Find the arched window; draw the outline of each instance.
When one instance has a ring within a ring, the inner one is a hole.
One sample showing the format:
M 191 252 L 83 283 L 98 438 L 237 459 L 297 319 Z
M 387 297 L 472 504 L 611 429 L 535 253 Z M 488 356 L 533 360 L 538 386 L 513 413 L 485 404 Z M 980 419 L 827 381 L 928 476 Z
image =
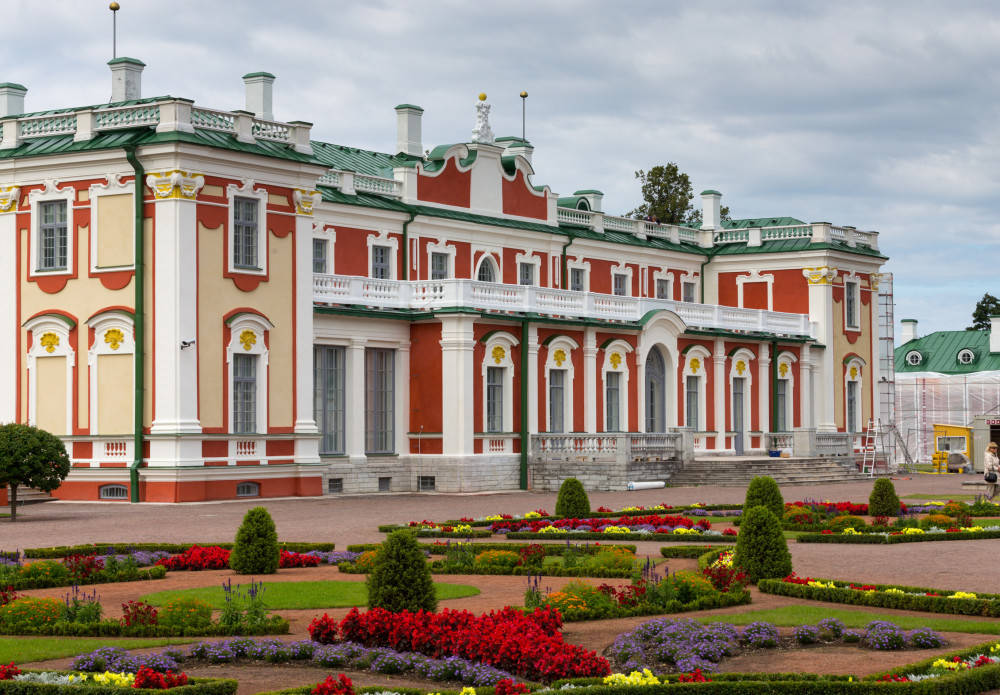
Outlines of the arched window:
M 957 356 L 958 362 L 964 365 L 967 365 L 973 363 L 975 359 L 975 353 L 971 350 L 966 348 L 960 351 Z
M 493 258 L 488 254 L 483 256 L 480 262 L 476 277 L 478 281 L 493 283 L 497 282 L 498 273 Z
M 99 487 L 99 499 L 106 500 L 125 500 L 129 498 L 128 489 L 125 485 L 112 484 Z
M 653 346 L 646 357 L 645 369 L 646 379 L 646 432 L 666 432 L 665 388 L 666 380 L 666 373 L 665 364 L 659 348 Z
M 920 352 L 916 351 L 912 351 L 907 354 L 905 358 L 908 365 L 913 366 L 917 366 L 921 364 L 922 360 L 922 356 Z
M 237 485 L 236 493 L 237 491 L 237 497 L 259 497 L 260 489 L 259 484 L 254 482 L 242 482 Z

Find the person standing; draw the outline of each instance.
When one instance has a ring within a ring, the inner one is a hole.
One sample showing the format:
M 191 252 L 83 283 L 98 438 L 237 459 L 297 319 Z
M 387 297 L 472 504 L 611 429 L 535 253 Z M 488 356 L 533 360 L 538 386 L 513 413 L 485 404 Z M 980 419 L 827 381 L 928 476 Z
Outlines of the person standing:
M 993 476 L 992 482 L 987 481 L 986 494 L 987 500 L 991 501 L 1000 489 L 1000 482 L 997 481 L 1000 476 L 1000 459 L 997 454 L 998 450 L 998 446 L 996 442 L 990 442 L 986 450 L 984 458 L 984 476 L 989 476 L 992 472 Z

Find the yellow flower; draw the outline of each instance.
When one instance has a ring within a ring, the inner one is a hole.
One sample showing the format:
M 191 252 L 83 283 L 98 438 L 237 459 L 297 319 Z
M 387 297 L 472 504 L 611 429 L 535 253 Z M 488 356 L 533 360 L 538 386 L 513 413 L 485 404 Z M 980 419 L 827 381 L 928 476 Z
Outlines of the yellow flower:
M 649 669 L 643 669 L 643 672 L 633 671 L 629 675 L 619 674 L 613 674 L 604 678 L 603 683 L 608 685 L 629 686 L 654 685 L 661 685 L 657 677 L 653 675 Z
M 889 594 L 899 594 L 901 595 L 907 593 L 897 588 L 888 588 L 890 589 L 886 589 L 884 593 Z
M 459 695 L 476 695 L 476 691 L 474 688 L 466 686 L 460 691 Z
M 908 528 L 904 530 L 904 535 L 917 535 L 925 533 L 921 528 Z
M 692 528 L 677 527 L 672 533 L 676 535 L 681 535 L 690 534 L 699 535 L 700 531 Z
M 616 526 L 610 526 L 604 529 L 603 533 L 631 533 L 631 529 L 626 527 Z
M 847 527 L 849 528 L 846 528 L 841 532 L 845 535 L 860 535 L 858 531 L 852 527 Z
M 534 518 L 540 518 L 541 516 L 538 512 L 534 511 L 529 511 L 531 512 L 527 512 L 524 516 L 525 519 Z
M 540 529 L 537 533 L 542 534 L 542 533 L 555 534 L 563 534 L 568 533 L 567 529 L 563 528 L 559 528 L 554 526 L 548 526 Z
M 808 586 L 820 588 L 836 588 L 835 584 L 831 581 L 827 583 L 823 583 L 822 581 L 815 580 L 817 581 L 812 581 L 808 582 Z
M 453 527 L 453 531 L 459 533 L 472 533 L 473 530 L 471 526 L 467 524 L 461 524 Z
M 977 595 L 974 593 L 958 591 L 951 595 L 946 598 L 967 599 L 976 599 Z

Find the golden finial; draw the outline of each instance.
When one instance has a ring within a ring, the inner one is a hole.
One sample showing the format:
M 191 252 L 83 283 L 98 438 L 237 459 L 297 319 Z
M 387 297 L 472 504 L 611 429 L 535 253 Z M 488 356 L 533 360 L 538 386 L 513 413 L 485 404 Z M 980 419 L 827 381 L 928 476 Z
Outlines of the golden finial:
M 519 96 L 523 99 L 527 98 L 528 97 L 528 93 L 526 91 L 522 91 Z
M 109 6 L 109 9 L 114 12 L 117 12 L 120 8 L 120 6 L 118 2 L 111 2 Z
M 480 101 L 484 101 L 487 99 L 487 95 L 484 91 L 483 93 L 480 93 L 478 98 L 479 98 Z

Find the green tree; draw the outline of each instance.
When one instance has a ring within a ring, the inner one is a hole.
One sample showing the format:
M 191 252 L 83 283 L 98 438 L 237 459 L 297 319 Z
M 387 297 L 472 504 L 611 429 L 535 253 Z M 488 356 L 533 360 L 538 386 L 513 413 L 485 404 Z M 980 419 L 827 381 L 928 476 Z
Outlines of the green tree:
M 275 523 L 265 507 L 254 507 L 247 511 L 235 537 L 234 545 L 230 555 L 230 568 L 238 574 L 272 574 L 278 572 L 280 553 Z
M 581 482 L 577 479 L 572 477 L 564 480 L 560 486 L 555 507 L 556 516 L 575 518 L 584 518 L 590 514 L 590 505 L 588 496 Z
M 774 479 L 768 476 L 759 476 L 754 478 L 748 486 L 743 507 L 743 514 L 747 514 L 751 508 L 758 506 L 766 506 L 778 519 L 782 518 L 784 511 L 784 502 L 779 487 Z
M 415 534 L 408 530 L 398 530 L 389 534 L 379 550 L 367 579 L 368 608 L 380 607 L 391 612 L 427 610 L 435 612 L 438 604 L 430 570 L 424 552 L 419 546 Z
M 677 164 L 671 162 L 666 165 L 658 165 L 651 168 L 648 172 L 641 170 L 635 172 L 635 177 L 640 180 L 643 202 L 640 206 L 628 213 L 628 216 L 639 219 L 654 217 L 662 224 L 683 224 L 687 223 L 700 225 L 702 221 L 702 212 L 692 204 L 693 196 L 693 189 L 688 175 L 679 171 Z M 729 219 L 729 207 L 721 207 L 721 217 L 724 221 Z
M 746 573 L 754 584 L 765 578 L 782 578 L 792 573 L 792 562 L 779 520 L 766 506 L 757 506 L 744 511 L 733 557 L 733 565 Z
M 991 326 L 990 315 L 1000 315 L 1000 299 L 994 296 L 989 293 L 985 293 L 983 297 L 977 304 L 972 314 L 973 324 L 965 330 L 990 330 Z
M 17 501 L 17 492 L 19 485 L 33 487 L 45 492 L 50 492 L 58 488 L 70 471 L 70 460 L 63 443 L 57 436 L 33 426 L 15 423 L 0 425 L 0 485 L 10 485 L 10 518 L 12 522 L 16 521 Z
M 900 502 L 893 483 L 887 478 L 880 478 L 876 480 L 869 498 L 869 514 L 874 517 L 876 516 L 887 517 L 898 517 L 900 514 Z

